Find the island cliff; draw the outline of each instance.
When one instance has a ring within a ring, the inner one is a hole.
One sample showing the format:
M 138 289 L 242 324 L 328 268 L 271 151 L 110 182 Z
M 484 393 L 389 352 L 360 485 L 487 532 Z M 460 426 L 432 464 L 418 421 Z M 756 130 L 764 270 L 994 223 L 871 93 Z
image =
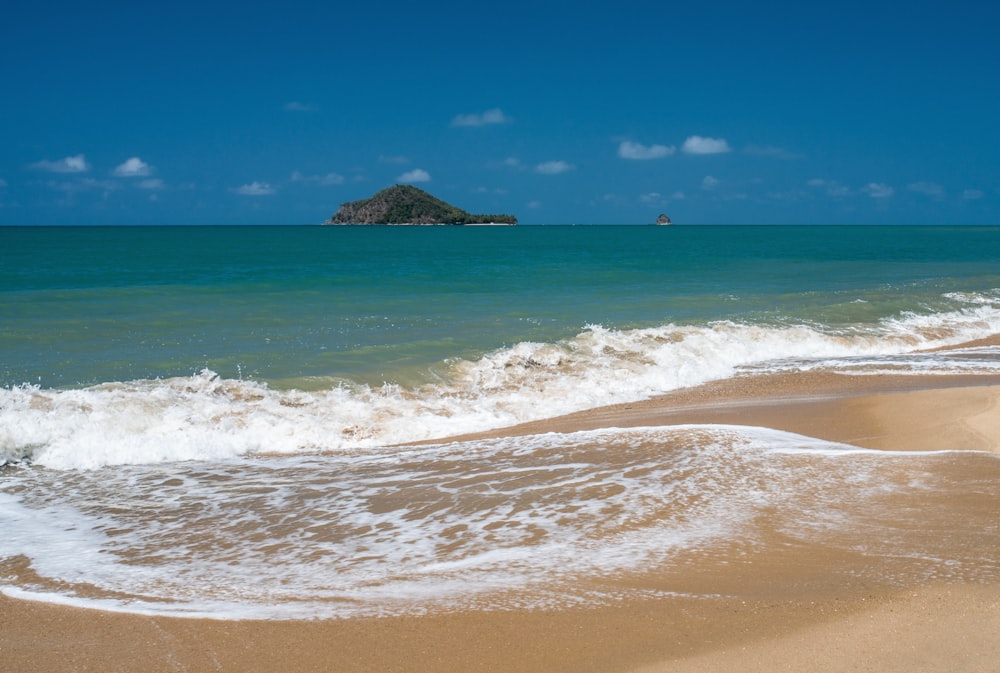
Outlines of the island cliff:
M 364 225 L 399 224 L 419 225 L 434 224 L 457 225 L 482 224 L 500 224 L 513 225 L 517 223 L 516 217 L 509 215 L 491 215 L 471 214 L 447 203 L 418 188 L 408 185 L 396 185 L 378 192 L 370 198 L 342 204 L 340 208 L 325 224 Z

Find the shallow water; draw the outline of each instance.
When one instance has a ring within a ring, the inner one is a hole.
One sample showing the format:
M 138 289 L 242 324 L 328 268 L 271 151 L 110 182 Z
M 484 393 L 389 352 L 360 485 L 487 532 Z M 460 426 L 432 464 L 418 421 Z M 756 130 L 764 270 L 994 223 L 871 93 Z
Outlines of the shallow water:
M 8 468 L 0 497 L 6 532 L 0 543 L 0 576 L 5 585 L 46 598 L 132 611 L 229 617 L 301 618 L 399 614 L 477 608 L 552 607 L 603 603 L 641 595 L 698 594 L 691 575 L 720 574 L 731 561 L 774 552 L 776 535 L 784 548 L 833 549 L 865 559 L 860 567 L 871 582 L 893 585 L 925 580 L 982 581 L 1000 579 L 995 508 L 1000 499 L 1000 458 L 981 454 L 896 454 L 860 450 L 769 430 L 716 426 L 681 426 L 535 436 L 364 452 L 119 467 L 67 472 L 34 467 Z M 829 573 L 851 571 L 831 560 Z M 978 500 L 956 508 L 954 497 Z
M 786 553 L 800 560 L 780 573 L 791 585 L 817 575 L 894 586 L 929 580 L 996 581 L 998 459 L 983 454 L 888 454 L 855 450 L 769 430 L 702 427 L 620 430 L 395 448 L 648 397 L 738 375 L 812 369 L 862 377 L 886 373 L 995 375 L 1000 368 L 1000 347 L 961 345 L 1000 333 L 1000 228 L 866 227 L 571 227 L 459 228 L 0 228 L 0 464 L 0 588 L 11 595 L 136 611 L 223 617 L 344 617 L 464 609 L 592 605 L 639 595 L 739 595 L 768 581 L 749 572 Z

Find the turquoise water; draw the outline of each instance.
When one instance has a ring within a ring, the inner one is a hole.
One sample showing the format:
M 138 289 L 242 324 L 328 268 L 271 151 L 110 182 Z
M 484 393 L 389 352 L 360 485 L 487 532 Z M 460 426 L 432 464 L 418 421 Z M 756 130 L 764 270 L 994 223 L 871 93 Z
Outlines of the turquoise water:
M 1000 335 L 1000 228 L 890 227 L 622 227 L 387 228 L 321 227 L 3 228 L 0 237 L 0 592 L 13 597 L 132 612 L 225 618 L 312 618 L 424 614 L 437 611 L 605 605 L 632 598 L 668 600 L 677 594 L 763 596 L 734 581 L 730 559 L 764 564 L 776 539 L 782 556 L 804 548 L 826 565 L 786 569 L 789 588 L 846 578 L 865 586 L 912 586 L 926 581 L 996 582 L 1000 459 L 974 452 L 878 453 L 768 429 L 730 426 L 670 426 L 448 442 L 446 438 L 648 397 L 714 380 L 781 371 L 822 370 L 842 375 L 1000 373 L 1000 348 L 978 340 Z M 692 570 L 713 582 L 690 584 Z
M 931 313 L 956 307 L 944 294 L 990 292 L 1000 287 L 1000 228 L 904 227 L 604 227 L 202 227 L 0 228 L 0 387 L 29 383 L 48 388 L 83 387 L 103 382 L 188 376 L 207 368 L 225 378 L 262 380 L 280 388 L 323 388 L 332 378 L 375 384 L 387 381 L 411 385 L 440 377 L 445 362 L 471 358 L 522 342 L 553 342 L 574 337 L 591 324 L 617 330 L 729 320 L 757 324 L 818 324 L 829 330 L 870 324 L 908 312 Z

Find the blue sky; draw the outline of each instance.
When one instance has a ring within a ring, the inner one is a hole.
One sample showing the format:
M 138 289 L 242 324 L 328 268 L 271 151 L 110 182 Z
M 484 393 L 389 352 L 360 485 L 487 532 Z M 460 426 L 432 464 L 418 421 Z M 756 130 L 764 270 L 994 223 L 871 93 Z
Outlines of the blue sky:
M 419 2 L 327 3 L 53 2 L 39 0 L 6 6 L 0 28 L 0 224 L 293 224 L 322 222 L 342 203 L 406 181 L 470 211 L 514 213 L 525 224 L 648 223 L 663 211 L 678 223 L 1000 223 L 1000 7 L 990 2 L 658 2 Z

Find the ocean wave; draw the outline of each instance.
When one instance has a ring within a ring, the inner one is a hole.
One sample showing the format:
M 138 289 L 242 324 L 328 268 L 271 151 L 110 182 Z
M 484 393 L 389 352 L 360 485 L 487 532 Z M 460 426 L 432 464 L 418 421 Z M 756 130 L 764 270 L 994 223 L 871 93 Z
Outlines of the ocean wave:
M 493 429 L 616 403 L 628 402 L 734 375 L 749 369 L 857 368 L 859 361 L 870 371 L 884 365 L 895 371 L 919 371 L 933 361 L 937 371 L 996 372 L 999 353 L 991 350 L 973 357 L 948 358 L 914 355 L 923 350 L 960 344 L 1000 333 L 1000 311 L 993 296 L 949 297 L 962 307 L 952 311 L 898 316 L 875 324 L 833 329 L 820 325 L 767 326 L 723 321 L 700 326 L 666 325 L 646 329 L 614 330 L 592 325 L 574 338 L 557 343 L 525 342 L 489 353 L 475 361 L 454 361 L 443 381 L 414 388 L 341 384 L 321 391 L 275 390 L 260 382 L 225 379 L 208 370 L 189 377 L 104 384 L 79 390 L 55 390 L 26 385 L 0 390 L 0 463 L 26 461 L 58 469 L 91 469 L 103 466 L 191 460 L 220 460 L 247 455 L 360 450 Z

